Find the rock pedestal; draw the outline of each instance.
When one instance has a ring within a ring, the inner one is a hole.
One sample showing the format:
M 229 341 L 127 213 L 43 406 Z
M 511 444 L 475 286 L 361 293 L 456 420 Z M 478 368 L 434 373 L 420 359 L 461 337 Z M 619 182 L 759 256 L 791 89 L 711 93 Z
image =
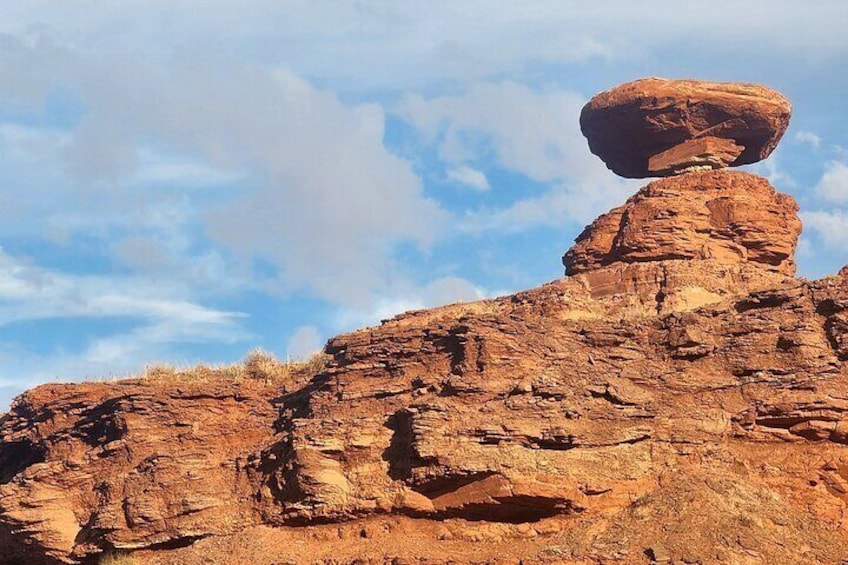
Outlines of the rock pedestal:
M 792 109 L 788 100 L 777 92 L 759 85 L 648 78 L 631 82 L 596 95 L 584 106 L 579 123 L 590 147 L 614 172 L 624 177 L 667 176 L 646 186 L 622 205 L 599 217 L 581 233 L 563 258 L 566 276 L 575 277 L 597 298 L 619 292 L 630 297 L 626 302 L 650 309 L 654 302 L 658 313 L 694 309 L 736 295 L 772 286 L 795 273 L 794 252 L 801 229 L 797 204 L 791 196 L 779 193 L 765 179 L 746 172 L 730 171 L 725 168 L 754 162 L 769 156 L 786 129 Z
M 797 204 L 792 197 L 779 193 L 763 178 L 748 173 L 731 171 L 707 171 L 686 174 L 649 183 L 624 204 L 599 217 L 578 236 L 576 243 L 562 258 L 568 276 L 619 263 L 644 263 L 671 260 L 711 260 L 724 265 L 747 262 L 766 271 L 791 276 L 795 274 L 794 251 L 801 229 Z

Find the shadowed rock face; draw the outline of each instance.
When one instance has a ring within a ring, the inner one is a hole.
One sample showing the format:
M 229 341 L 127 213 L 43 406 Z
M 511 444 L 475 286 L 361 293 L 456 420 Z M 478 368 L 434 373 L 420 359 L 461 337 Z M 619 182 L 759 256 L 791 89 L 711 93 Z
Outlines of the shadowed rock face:
M 767 157 L 774 149 L 788 126 L 791 110 L 790 102 L 778 92 L 759 85 L 747 84 L 649 78 L 628 83 L 596 95 L 583 108 L 580 119 L 581 130 L 588 140 L 591 151 L 602 159 L 613 172 L 626 178 L 642 178 L 654 176 L 669 176 L 692 170 L 712 169 L 754 163 Z

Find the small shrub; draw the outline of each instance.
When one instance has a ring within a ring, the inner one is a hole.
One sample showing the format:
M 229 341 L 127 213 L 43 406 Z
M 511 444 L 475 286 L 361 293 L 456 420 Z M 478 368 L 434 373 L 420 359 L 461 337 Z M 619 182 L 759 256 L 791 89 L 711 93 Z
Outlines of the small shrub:
M 174 377 L 178 372 L 176 368 L 170 365 L 162 363 L 157 363 L 145 366 L 142 378 L 150 378 L 150 379 Z
M 244 371 L 247 378 L 269 382 L 278 382 L 282 380 L 288 380 L 291 375 L 291 366 L 280 362 L 270 353 L 259 348 L 257 348 L 248 353 L 243 362 Z
M 310 376 L 316 375 L 326 369 L 332 357 L 322 351 L 317 353 L 303 363 L 302 366 L 305 373 Z
M 141 561 L 130 554 L 121 552 L 107 552 L 99 559 L 98 565 L 141 565 Z

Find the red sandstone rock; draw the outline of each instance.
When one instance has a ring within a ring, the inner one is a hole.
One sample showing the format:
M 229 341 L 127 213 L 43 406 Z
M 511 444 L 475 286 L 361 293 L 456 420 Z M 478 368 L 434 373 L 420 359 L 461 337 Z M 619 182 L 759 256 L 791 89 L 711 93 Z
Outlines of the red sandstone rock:
M 693 169 L 716 169 L 728 166 L 742 153 L 744 147 L 736 144 L 733 140 L 707 136 L 688 140 L 649 158 L 648 169 L 651 174 L 657 176 L 662 176 L 678 174 Z
M 747 84 L 649 78 L 628 83 L 596 95 L 584 106 L 580 119 L 581 128 L 589 143 L 590 150 L 601 158 L 614 173 L 630 178 L 673 175 L 691 169 L 711 169 L 752 163 L 766 158 L 774 149 L 788 126 L 791 110 L 790 102 L 778 92 L 759 85 Z
M 113 547 L 136 551 L 142 562 L 162 565 L 314 563 L 497 563 L 506 558 L 527 563 L 643 563 L 646 550 L 682 562 L 743 562 L 754 553 L 765 562 L 803 562 L 837 563 L 848 540 L 843 516 L 848 508 L 848 369 L 848 280 L 844 275 L 806 284 L 785 275 L 792 254 L 776 262 L 730 261 L 725 253 L 682 259 L 662 251 L 636 262 L 594 260 L 580 273 L 533 290 L 499 299 L 404 314 L 379 326 L 340 336 L 329 342 L 330 365 L 287 383 L 165 380 L 42 386 L 23 395 L 0 423 L 0 549 L 9 563 L 72 563 Z M 677 202 L 704 183 L 733 202 L 744 193 L 780 200 L 762 179 L 725 171 L 656 182 L 625 205 L 637 209 L 642 201 Z M 744 214 L 734 221 L 753 233 L 763 229 L 764 219 Z M 614 241 L 621 236 L 599 228 L 587 240 Z M 791 201 L 775 218 L 795 226 Z M 757 245 L 761 257 L 777 257 L 775 250 Z M 678 222 L 702 225 L 680 213 Z M 602 218 L 595 225 L 622 225 Z M 734 214 L 722 212 L 720 226 Z
M 688 174 L 652 182 L 642 189 L 625 204 L 599 217 L 578 236 L 576 243 L 563 258 L 567 274 L 572 275 L 616 263 L 634 263 L 672 259 L 709 259 L 726 266 L 735 263 L 748 263 L 766 270 L 792 276 L 796 268 L 792 257 L 802 227 L 797 215 L 798 206 L 790 196 L 776 192 L 765 179 L 748 173 L 729 171 L 708 171 Z
M 265 444 L 277 415 L 272 399 L 281 391 L 255 382 L 200 381 L 134 381 L 41 386 L 20 396 L 0 427 L 0 542 L 4 563 L 40 563 L 75 562 L 77 558 L 112 547 L 131 549 L 188 541 L 239 530 L 256 523 L 253 497 L 258 487 L 243 472 L 249 457 Z

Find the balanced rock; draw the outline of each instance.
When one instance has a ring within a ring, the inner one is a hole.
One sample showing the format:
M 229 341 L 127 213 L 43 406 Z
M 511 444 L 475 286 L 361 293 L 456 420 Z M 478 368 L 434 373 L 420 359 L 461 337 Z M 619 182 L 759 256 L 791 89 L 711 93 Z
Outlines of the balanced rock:
M 778 192 L 762 177 L 739 171 L 718 170 L 699 172 L 651 182 L 622 205 L 599 217 L 578 236 L 576 243 L 563 257 L 567 275 L 574 275 L 616 263 L 640 263 L 668 260 L 711 260 L 719 264 L 749 263 L 765 270 L 791 276 L 795 273 L 793 254 L 801 229 L 797 204 L 792 197 Z
M 402 314 L 379 325 L 331 338 L 322 362 L 266 369 L 252 364 L 237 372 L 202 370 L 107 383 L 47 384 L 21 395 L 0 419 L 0 565 L 82 565 L 110 561 L 110 552 L 130 552 L 129 561 L 154 565 L 238 565 L 404 563 L 642 564 L 647 563 L 845 563 L 848 532 L 848 269 L 818 282 L 794 278 L 793 252 L 801 228 L 794 199 L 776 192 L 765 179 L 741 171 L 687 171 L 739 163 L 750 152 L 764 156 L 772 149 L 786 122 L 768 122 L 765 89 L 719 85 L 706 102 L 707 88 L 697 82 L 684 97 L 678 87 L 657 108 L 677 108 L 686 119 L 658 111 L 648 116 L 654 134 L 631 138 L 619 127 L 617 146 L 641 155 L 641 167 L 688 174 L 653 182 L 588 227 L 564 257 L 568 277 L 510 296 Z M 628 124 L 613 111 L 610 124 Z
M 583 108 L 580 119 L 581 130 L 588 140 L 590 150 L 602 159 L 613 172 L 627 178 L 663 177 L 695 170 L 714 169 L 753 163 L 764 159 L 773 151 L 788 126 L 792 105 L 782 94 L 763 86 L 752 84 L 646 78 L 622 85 L 596 95 Z

